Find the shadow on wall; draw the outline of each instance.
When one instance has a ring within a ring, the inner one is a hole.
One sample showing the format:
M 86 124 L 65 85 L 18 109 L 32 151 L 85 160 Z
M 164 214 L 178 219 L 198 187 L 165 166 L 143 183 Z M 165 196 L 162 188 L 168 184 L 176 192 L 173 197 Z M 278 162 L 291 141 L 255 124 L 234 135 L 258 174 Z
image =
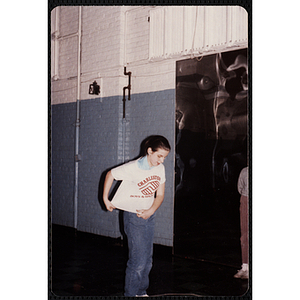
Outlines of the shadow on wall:
M 116 167 L 120 165 L 117 165 L 113 167 L 106 170 L 101 174 L 98 187 L 98 200 L 101 207 L 104 211 L 107 211 L 106 207 L 103 200 L 103 189 L 106 175 L 111 169 Z M 121 181 L 117 181 L 112 188 L 111 193 L 109 194 L 109 198 L 111 201 L 121 183 Z
M 100 206 L 102 210 L 108 212 L 103 200 L 103 190 L 105 178 L 107 174 L 111 169 L 120 165 L 122 164 L 120 164 L 106 170 L 101 174 L 98 187 L 98 199 Z M 126 241 L 126 236 L 124 231 L 123 216 L 123 211 L 119 210 L 118 212 L 119 222 L 119 229 L 123 240 L 125 244 Z M 114 196 L 121 183 L 121 181 L 116 181 L 113 186 L 109 195 L 109 198 L 111 201 Z

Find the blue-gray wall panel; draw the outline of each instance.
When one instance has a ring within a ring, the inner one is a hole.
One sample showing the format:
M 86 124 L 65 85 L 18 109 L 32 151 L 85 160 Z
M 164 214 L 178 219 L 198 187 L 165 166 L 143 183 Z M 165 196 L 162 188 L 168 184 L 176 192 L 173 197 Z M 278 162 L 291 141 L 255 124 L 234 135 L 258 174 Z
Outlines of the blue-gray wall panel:
M 120 236 L 118 217 L 117 211 L 111 213 L 103 210 L 102 196 L 101 187 L 103 186 L 104 172 L 117 164 L 118 141 L 119 119 L 119 108 L 121 101 L 121 97 L 114 97 L 104 98 L 102 102 L 98 99 L 81 101 L 81 115 L 80 138 L 80 151 L 82 158 L 79 164 L 79 190 L 78 213 L 78 230 L 85 231 L 108 236 L 116 237 Z
M 166 171 L 166 189 L 164 202 L 157 212 L 155 235 L 154 242 L 161 244 L 171 246 L 173 245 L 173 217 L 174 195 L 174 175 L 175 153 L 175 105 L 176 95 L 174 89 L 156 92 L 136 94 L 132 95 L 131 100 L 126 102 L 126 110 L 128 115 L 127 120 L 127 130 L 129 133 L 129 149 L 130 157 L 133 157 L 137 155 L 140 148 L 141 141 L 146 137 L 150 135 L 157 134 L 165 136 L 169 141 L 172 148 L 171 152 L 168 156 L 164 163 Z
M 130 101 L 126 100 L 126 120 L 122 119 L 123 102 L 121 96 L 102 98 L 104 99 L 81 100 L 80 105 L 80 128 L 79 151 L 81 158 L 79 165 L 78 230 L 114 237 L 120 237 L 118 210 L 111 213 L 105 211 L 102 206 L 101 189 L 103 176 L 105 171 L 125 161 L 135 158 L 139 153 L 141 143 L 148 135 L 159 134 L 167 136 L 173 149 L 165 161 L 166 173 L 167 177 L 165 199 L 157 214 L 155 233 L 155 242 L 160 244 L 173 246 L 173 221 L 175 130 L 175 90 L 167 90 L 158 92 L 138 94 L 133 94 Z M 52 199 L 53 223 L 73 226 L 74 162 L 76 103 L 52 105 Z
M 75 166 L 74 159 L 75 131 L 76 109 L 76 103 L 71 103 L 69 104 L 61 104 L 52 106 L 51 111 L 51 202 L 52 222 L 58 224 L 68 226 L 73 226 L 74 222 L 73 204 L 74 186 L 74 172 Z

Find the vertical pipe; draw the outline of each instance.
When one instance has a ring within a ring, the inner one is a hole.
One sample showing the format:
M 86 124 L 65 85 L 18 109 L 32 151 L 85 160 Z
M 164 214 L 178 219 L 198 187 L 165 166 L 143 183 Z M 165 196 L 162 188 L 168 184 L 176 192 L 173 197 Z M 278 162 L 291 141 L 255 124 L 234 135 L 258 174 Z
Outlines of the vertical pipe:
M 57 78 L 58 78 L 58 66 L 59 62 L 58 58 L 59 52 L 59 43 L 57 39 L 59 36 L 59 28 L 60 10 L 60 6 L 59 6 L 55 8 L 55 27 L 56 37 L 54 43 L 55 47 L 54 45 L 54 77 Z
M 123 161 L 121 162 L 125 162 L 125 151 L 126 135 L 126 118 L 123 118 L 122 121 L 122 137 L 123 141 L 122 146 L 122 159 Z
M 123 162 L 125 162 L 125 151 L 126 133 L 126 120 L 125 105 L 126 99 L 125 94 L 126 88 L 128 91 L 128 100 L 132 99 L 131 98 L 131 72 L 127 72 L 126 69 L 126 65 L 124 68 L 124 75 L 128 75 L 128 86 L 123 87 L 123 112 L 122 127 L 122 131 L 123 137 L 122 135 L 123 141 L 122 150 L 123 158 Z
M 82 25 L 81 24 L 81 20 L 82 8 L 83 7 L 79 6 L 79 14 L 78 19 L 79 17 L 78 26 L 78 44 L 77 67 L 77 90 L 76 113 L 76 120 L 75 127 L 76 125 L 75 140 L 75 173 L 74 196 L 74 228 L 77 229 L 78 219 L 78 178 L 79 180 L 78 171 L 79 158 L 78 160 L 79 152 L 79 139 L 80 117 L 80 104 L 81 82 L 81 34 L 82 36 L 81 29 Z
M 124 66 L 128 65 L 127 64 L 127 50 L 126 43 L 127 27 L 127 19 L 128 11 L 129 10 L 125 11 L 124 16 L 125 19 L 124 24 L 125 22 L 124 28 L 125 26 L 124 31 Z
M 125 87 L 123 87 L 123 110 L 122 129 L 122 162 L 125 162 L 125 152 L 126 134 L 126 123 L 125 104 L 126 99 L 125 96 Z M 127 47 L 126 43 L 127 39 L 127 30 L 128 14 L 128 10 L 126 10 L 124 14 L 125 19 L 124 22 L 125 23 L 124 28 L 124 75 L 126 75 L 127 57 Z

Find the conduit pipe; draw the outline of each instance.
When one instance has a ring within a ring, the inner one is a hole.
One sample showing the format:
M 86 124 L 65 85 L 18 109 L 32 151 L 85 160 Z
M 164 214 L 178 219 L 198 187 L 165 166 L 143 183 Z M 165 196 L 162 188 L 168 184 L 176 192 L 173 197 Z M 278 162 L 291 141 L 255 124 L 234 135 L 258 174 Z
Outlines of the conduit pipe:
M 55 52 L 54 59 L 54 79 L 57 79 L 58 77 L 58 73 L 59 67 L 58 63 L 59 63 L 58 57 L 59 49 L 58 37 L 60 36 L 59 29 L 60 10 L 60 6 L 58 6 L 55 10 L 55 35 L 56 37 L 54 41 L 54 54 Z
M 125 94 L 126 88 L 128 91 L 128 100 L 132 99 L 131 98 L 131 74 L 133 73 L 129 72 L 126 72 L 126 65 L 124 68 L 124 75 L 127 75 L 128 77 L 128 85 L 124 87 L 123 88 L 123 120 L 125 117 L 125 103 L 126 99 Z
M 123 144 L 122 148 L 123 162 L 125 162 L 125 151 L 126 133 L 126 118 L 125 105 L 126 99 L 125 94 L 126 88 L 128 91 L 128 100 L 132 99 L 131 98 L 131 72 L 127 72 L 126 69 L 126 65 L 124 68 L 124 75 L 127 75 L 128 77 L 128 85 L 124 87 L 123 88 L 123 111 L 122 128 L 122 132 Z
M 82 28 L 82 8 L 83 7 L 79 6 L 78 25 L 78 44 L 77 67 L 77 97 L 76 106 L 75 139 L 75 172 L 74 195 L 74 228 L 77 229 L 78 221 L 78 196 L 79 168 L 79 163 L 80 159 L 79 150 L 79 139 L 80 117 L 80 108 L 81 86 L 81 50 Z

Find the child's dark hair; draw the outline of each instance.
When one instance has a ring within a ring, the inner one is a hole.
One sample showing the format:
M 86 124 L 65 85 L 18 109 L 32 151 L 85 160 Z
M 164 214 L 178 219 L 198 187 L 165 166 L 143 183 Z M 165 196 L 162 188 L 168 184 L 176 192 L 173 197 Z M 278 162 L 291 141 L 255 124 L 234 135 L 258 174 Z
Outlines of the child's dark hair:
M 143 142 L 141 146 L 141 155 L 143 156 L 147 155 L 147 150 L 149 147 L 151 148 L 153 152 L 155 152 L 159 149 L 163 149 L 167 151 L 170 151 L 171 149 L 170 145 L 167 139 L 164 137 L 160 135 L 153 135 L 148 137 L 143 141 Z

